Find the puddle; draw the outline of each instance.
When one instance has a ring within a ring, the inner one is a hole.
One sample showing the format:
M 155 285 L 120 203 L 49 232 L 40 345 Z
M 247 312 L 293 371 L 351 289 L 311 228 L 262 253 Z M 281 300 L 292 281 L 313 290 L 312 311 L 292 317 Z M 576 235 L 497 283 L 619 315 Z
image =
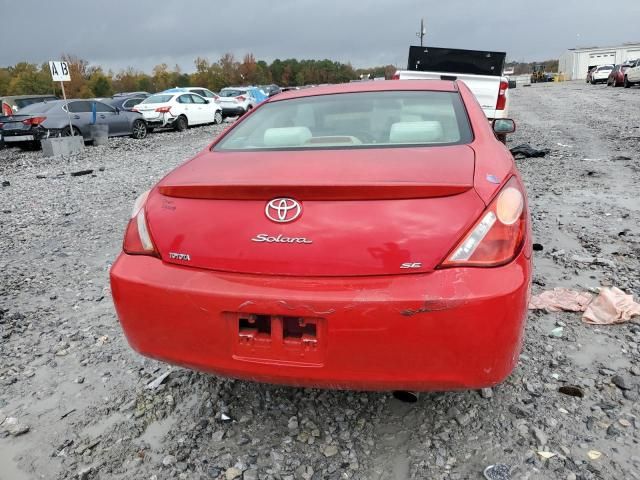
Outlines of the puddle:
M 113 427 L 117 423 L 125 420 L 125 416 L 120 413 L 114 413 L 101 421 L 93 425 L 89 425 L 83 429 L 83 435 L 93 439 L 98 437 L 102 435 L 105 431 Z
M 604 333 L 604 332 L 593 332 L 588 339 L 583 338 L 579 340 L 580 348 L 575 351 L 571 346 L 566 352 L 567 357 L 571 359 L 576 366 L 583 368 L 591 368 L 596 365 L 601 364 L 612 370 L 626 369 L 630 367 L 630 362 L 621 351 L 617 341 Z
M 18 468 L 17 463 L 14 459 L 22 450 L 21 446 L 13 441 L 9 442 L 3 439 L 0 443 L 0 480 L 30 480 L 31 477 L 26 473 Z
M 175 423 L 176 419 L 170 416 L 165 419 L 158 421 L 156 421 L 148 425 L 145 431 L 139 440 L 148 443 L 152 450 L 160 450 L 163 441 Z

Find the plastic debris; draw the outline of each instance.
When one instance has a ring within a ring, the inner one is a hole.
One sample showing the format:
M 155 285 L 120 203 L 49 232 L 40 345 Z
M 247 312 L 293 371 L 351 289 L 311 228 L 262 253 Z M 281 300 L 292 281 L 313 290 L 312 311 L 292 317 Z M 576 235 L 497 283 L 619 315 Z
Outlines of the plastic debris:
M 530 300 L 529 305 L 529 310 L 545 310 L 549 312 L 568 311 L 583 312 L 593 299 L 593 295 L 589 293 L 576 291 L 564 288 L 555 288 L 552 290 L 545 291 L 538 295 L 533 295 Z
M 529 144 L 524 144 L 509 149 L 514 157 L 519 156 L 522 158 L 532 158 L 545 157 L 551 151 L 548 149 L 544 149 L 540 150 L 533 148 Z
M 220 417 L 221 421 L 231 421 L 232 419 L 232 418 L 224 413 L 221 413 Z
M 171 372 L 171 370 L 168 370 L 158 377 L 149 383 L 146 387 L 148 389 L 152 390 L 156 389 L 167 379 Z
M 582 318 L 585 323 L 592 324 L 602 325 L 622 323 L 629 321 L 633 316 L 640 316 L 640 304 L 634 301 L 632 296 L 615 287 L 601 288 L 598 296 L 588 306 Z
M 557 454 L 553 452 L 545 451 L 538 451 L 537 454 L 544 459 L 550 459 L 556 456 Z
M 510 466 L 503 464 L 495 464 L 487 467 L 484 471 L 484 477 L 488 480 L 511 480 L 510 471 Z
M 602 454 L 602 453 L 596 450 L 590 450 L 587 454 L 589 458 L 589 459 L 594 460 L 601 458 Z

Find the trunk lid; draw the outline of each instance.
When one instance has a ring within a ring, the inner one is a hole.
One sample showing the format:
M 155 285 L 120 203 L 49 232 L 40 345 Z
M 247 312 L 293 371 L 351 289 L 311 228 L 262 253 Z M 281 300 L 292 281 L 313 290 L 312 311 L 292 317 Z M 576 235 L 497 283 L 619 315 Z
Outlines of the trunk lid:
M 148 198 L 147 216 L 151 233 L 164 261 L 199 268 L 242 273 L 309 276 L 344 276 L 410 273 L 429 271 L 436 267 L 478 217 L 485 207 L 473 188 L 474 152 L 468 145 L 447 147 L 257 152 L 205 152 L 176 170 L 160 182 L 157 191 Z M 301 215 L 290 223 L 279 223 L 268 218 L 267 213 L 277 219 L 277 212 L 267 205 L 274 198 L 292 198 L 301 204 Z

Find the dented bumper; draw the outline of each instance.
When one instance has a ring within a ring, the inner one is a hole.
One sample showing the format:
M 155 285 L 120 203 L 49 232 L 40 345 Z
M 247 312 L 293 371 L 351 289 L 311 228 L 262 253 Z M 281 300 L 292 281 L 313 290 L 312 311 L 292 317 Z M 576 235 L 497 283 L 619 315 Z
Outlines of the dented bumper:
M 531 270 L 530 260 L 521 253 L 513 263 L 497 268 L 455 268 L 428 273 L 391 276 L 327 278 L 271 277 L 208 271 L 167 264 L 156 258 L 121 254 L 111 270 L 111 283 L 116 310 L 130 345 L 142 354 L 171 363 L 225 376 L 278 384 L 364 390 L 446 390 L 479 388 L 499 384 L 514 368 L 520 351 L 527 308 Z

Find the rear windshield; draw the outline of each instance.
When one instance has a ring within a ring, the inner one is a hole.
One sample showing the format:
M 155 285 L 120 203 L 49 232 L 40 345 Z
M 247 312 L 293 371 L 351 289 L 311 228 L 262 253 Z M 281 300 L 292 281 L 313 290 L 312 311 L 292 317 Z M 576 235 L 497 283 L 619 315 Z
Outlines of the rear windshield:
M 219 95 L 222 97 L 232 97 L 239 96 L 247 93 L 246 92 L 246 91 L 235 89 L 224 89 L 220 91 Z
M 153 104 L 158 103 L 166 103 L 170 101 L 174 95 L 163 95 L 159 94 L 161 95 L 153 95 L 147 98 L 143 101 L 141 103 Z
M 15 102 L 17 106 L 21 109 L 25 107 L 36 103 L 40 103 L 46 101 L 57 100 L 57 98 L 52 96 L 50 97 L 40 97 L 21 99 L 16 99 Z
M 420 146 L 462 144 L 472 142 L 472 134 L 465 108 L 458 93 L 451 92 L 411 91 L 370 92 L 324 95 L 279 101 L 265 104 L 230 131 L 214 148 L 218 151 L 239 150 L 268 150 L 342 148 L 370 148 L 413 145 Z

